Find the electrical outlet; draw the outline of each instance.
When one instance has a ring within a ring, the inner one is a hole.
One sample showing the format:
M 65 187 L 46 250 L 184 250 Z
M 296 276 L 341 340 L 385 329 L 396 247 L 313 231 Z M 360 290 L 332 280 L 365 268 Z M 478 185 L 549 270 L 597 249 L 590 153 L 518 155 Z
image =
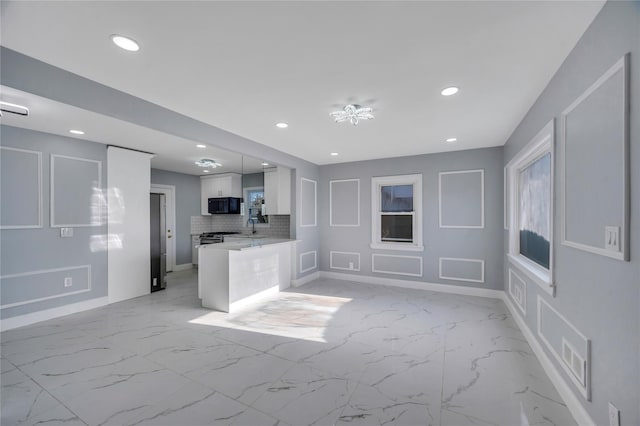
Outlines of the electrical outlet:
M 155 277 L 153 278 L 153 282 L 152 284 L 154 287 L 158 285 L 157 281 L 157 277 Z
M 349 269 L 352 270 L 354 269 L 354 264 L 353 262 L 349 262 Z
M 605 249 L 613 251 L 620 251 L 619 232 L 619 226 L 605 226 Z
M 608 406 L 609 408 L 609 426 L 620 426 L 620 411 L 611 403 L 610 402 Z
M 72 277 L 65 277 L 64 280 L 64 287 L 71 287 L 73 285 L 72 282 Z
M 61 228 L 60 229 L 60 237 L 66 238 L 73 237 L 73 228 L 67 227 L 63 227 Z

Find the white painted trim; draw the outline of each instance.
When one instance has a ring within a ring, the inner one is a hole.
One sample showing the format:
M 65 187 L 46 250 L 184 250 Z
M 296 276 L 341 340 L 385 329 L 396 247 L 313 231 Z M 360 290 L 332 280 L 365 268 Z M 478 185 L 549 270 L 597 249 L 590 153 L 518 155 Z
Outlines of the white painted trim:
M 510 311 L 513 318 L 528 342 L 537 358 L 540 362 L 545 372 L 564 401 L 577 423 L 582 426 L 596 426 L 596 422 L 591 417 L 578 398 L 564 379 L 532 332 L 521 317 L 516 313 L 516 309 L 511 301 L 506 295 L 506 293 L 502 292 L 502 300 Z
M 250 305 L 261 301 L 267 298 L 275 296 L 279 293 L 279 285 L 277 285 L 272 287 L 251 295 L 244 298 L 231 303 L 229 306 L 229 313 L 234 313 L 245 308 Z
M 330 269 L 342 270 L 353 271 L 360 271 L 361 261 L 360 253 L 358 252 L 352 252 L 334 251 L 330 251 Z M 358 261 L 358 267 L 353 269 L 346 268 L 342 267 L 337 267 L 333 265 L 333 256 L 334 254 L 338 254 L 357 255 Z
M 329 182 L 329 227 L 360 227 L 360 178 L 357 179 L 353 179 L 331 180 Z M 357 224 L 343 224 L 339 225 L 333 224 L 332 205 L 333 207 L 332 196 L 332 189 L 334 183 L 342 183 L 345 182 L 357 182 L 357 197 L 356 201 L 357 209 Z
M 50 228 L 71 227 L 92 227 L 101 226 L 105 223 L 100 222 L 91 224 L 56 224 L 55 221 L 55 158 L 63 158 L 77 161 L 81 161 L 93 163 L 96 163 L 98 168 L 98 180 L 97 187 L 101 190 L 103 189 L 102 184 L 102 161 L 85 158 L 62 155 L 52 153 L 50 159 Z M 101 210 L 99 217 L 104 217 L 104 205 L 97 207 Z
M 449 257 L 439 257 L 439 278 L 444 279 L 469 282 L 484 283 L 485 281 L 485 261 L 481 259 L 455 258 Z M 442 269 L 443 261 L 453 261 L 464 262 L 481 263 L 481 279 L 474 279 L 454 277 L 444 276 L 442 273 Z
M 383 277 L 370 276 L 358 274 L 350 274 L 328 271 L 320 271 L 320 277 L 368 284 L 421 290 L 471 296 L 482 297 L 497 299 L 502 299 L 504 292 L 500 290 L 452 285 L 411 280 L 394 279 Z
M 423 174 L 418 174 L 371 177 L 371 216 L 371 242 L 370 247 L 373 249 L 405 251 L 423 251 L 423 219 L 422 188 Z M 413 217 L 413 235 L 414 239 L 413 243 L 407 243 L 385 242 L 381 241 L 381 217 L 380 186 L 387 186 L 400 185 L 413 185 L 413 212 L 411 212 Z
M 540 339 L 547 347 L 550 353 L 551 353 L 581 394 L 582 394 L 587 401 L 591 401 L 591 376 L 590 372 L 591 364 L 591 345 L 589 340 L 570 322 L 559 312 L 554 308 L 538 294 L 537 313 L 537 333 Z M 574 333 L 584 340 L 586 352 L 586 361 L 585 384 L 583 385 L 575 376 L 572 370 L 564 362 L 561 355 L 555 349 L 545 337 L 541 330 L 542 318 L 542 305 L 543 303 L 571 328 Z
M 42 152 L 40 151 L 27 150 L 23 149 L 5 146 L 0 146 L 0 151 L 2 149 L 27 153 L 36 155 L 38 164 L 38 225 L 0 225 L 0 229 L 4 230 L 7 229 L 34 229 L 43 228 L 43 175 Z
M 316 280 L 320 278 L 322 274 L 318 271 L 298 279 L 295 279 L 291 281 L 291 286 L 294 287 L 299 287 L 308 283 Z
M 312 179 L 301 177 L 300 192 L 300 227 L 317 227 L 317 181 Z M 309 223 L 310 224 L 303 224 L 303 203 L 302 190 L 303 184 L 302 186 L 302 181 L 312 182 L 314 186 L 314 220 L 313 224 Z
M 192 263 L 189 263 L 185 264 L 179 264 L 174 266 L 173 271 L 176 272 L 193 269 L 194 265 Z
M 56 318 L 72 314 L 97 308 L 108 304 L 108 297 L 97 298 L 49 309 L 27 314 L 4 319 L 0 320 L 0 326 L 2 331 L 13 329 Z
M 526 281 L 521 278 L 512 268 L 509 268 L 508 271 L 509 276 L 508 281 L 508 292 L 511 297 L 516 304 L 517 307 L 519 308 L 523 315 L 527 315 L 526 309 L 527 303 L 527 285 Z M 521 284 L 522 290 L 522 303 L 518 303 L 515 295 L 512 289 L 513 289 L 512 281 L 512 277 L 514 277 L 520 281 L 522 285 Z
M 169 193 L 171 194 L 171 202 L 169 207 L 172 211 L 172 222 L 166 226 L 173 230 L 172 238 L 166 238 L 171 246 L 173 251 L 171 257 L 166 257 L 172 261 L 166 265 L 166 272 L 176 271 L 176 259 L 177 255 L 176 250 L 176 241 L 178 237 L 178 234 L 176 226 L 176 190 L 175 185 L 168 185 L 151 183 L 150 190 L 151 193 L 160 193 L 164 194 Z
M 509 208 L 508 227 L 508 241 L 507 256 L 509 260 L 532 279 L 541 289 L 551 296 L 555 296 L 554 267 L 554 259 L 555 255 L 554 244 L 554 191 L 555 173 L 554 169 L 555 159 L 554 149 L 555 141 L 555 123 L 552 119 L 510 160 L 506 167 Z M 551 156 L 550 175 L 550 215 L 549 220 L 550 264 L 549 270 L 545 270 L 519 253 L 519 237 L 518 210 L 519 201 L 517 179 L 518 181 L 520 171 L 549 152 Z
M 439 228 L 466 229 L 485 229 L 485 198 L 484 169 L 475 169 L 473 170 L 463 170 L 440 172 L 438 178 L 438 193 L 439 215 Z M 477 173 L 480 172 L 481 194 L 480 193 L 481 201 L 481 225 L 443 225 L 442 204 L 442 176 L 452 174 L 466 174 Z
M 382 273 L 394 275 L 412 276 L 423 277 L 423 258 L 420 256 L 393 255 L 382 254 L 376 253 L 372 253 L 371 266 L 372 264 L 372 272 Z M 413 259 L 418 259 L 420 266 L 420 273 L 418 274 L 399 272 L 388 271 L 380 270 L 375 268 L 375 256 L 384 257 L 404 258 Z
M 299 258 L 299 267 L 300 271 L 299 271 L 301 274 L 312 270 L 317 269 L 317 251 L 313 250 L 314 251 L 303 252 L 305 253 L 300 253 Z M 303 257 L 304 256 L 311 255 L 309 254 L 313 254 L 314 258 L 314 266 L 306 269 L 302 269 Z
M 24 301 L 1 305 L 0 309 L 5 309 L 43 301 L 89 292 L 92 290 L 91 279 L 91 265 L 81 265 L 77 266 L 38 270 L 20 273 L 1 276 L 0 279 L 4 280 L 8 278 L 14 278 L 35 275 L 39 275 L 48 273 L 66 271 L 68 270 L 87 269 L 87 288 L 85 289 L 64 293 L 60 293 L 53 295 L 39 298 L 24 300 Z
M 585 251 L 590 253 L 625 261 L 629 261 L 630 235 L 629 231 L 630 211 L 630 157 L 629 153 L 630 145 L 629 117 L 630 113 L 629 78 L 629 53 L 627 53 L 602 75 L 571 104 L 561 114 L 560 118 L 561 122 L 560 153 L 561 158 L 560 165 L 560 223 L 561 245 Z M 622 242 L 619 253 L 604 248 L 591 246 L 568 240 L 566 232 L 567 225 L 566 208 L 566 151 L 567 133 L 566 122 L 568 115 L 586 99 L 618 72 L 622 69 L 623 81 L 623 121 L 624 125 L 623 134 L 623 162 L 622 179 L 623 193 L 622 208 L 623 216 L 620 235 Z
M 509 187 L 508 168 L 504 166 L 503 173 L 503 222 L 504 230 L 509 230 L 509 214 L 508 205 L 509 201 L 508 197 L 509 191 Z

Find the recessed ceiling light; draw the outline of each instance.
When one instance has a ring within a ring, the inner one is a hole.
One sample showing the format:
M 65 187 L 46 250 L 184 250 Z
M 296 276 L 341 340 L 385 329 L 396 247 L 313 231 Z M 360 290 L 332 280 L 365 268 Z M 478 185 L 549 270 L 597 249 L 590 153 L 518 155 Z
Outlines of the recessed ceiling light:
M 444 96 L 450 96 L 456 94 L 459 90 L 459 88 L 454 86 L 449 87 L 445 88 L 440 93 Z
M 447 141 L 445 142 L 452 143 L 457 141 L 457 138 L 449 138 L 445 140 Z
M 197 144 L 196 147 L 199 148 L 203 148 L 201 149 L 208 147 L 205 145 L 201 144 Z
M 70 132 L 70 133 L 78 135 L 83 135 L 86 133 L 84 132 L 85 131 L 72 129 L 68 131 Z
M 340 154 L 336 152 L 331 152 L 330 155 L 333 156 L 337 156 Z
M 203 170 L 204 173 L 208 173 L 210 171 L 208 170 Z
M 130 38 L 120 35 L 114 34 L 110 36 L 113 43 L 119 47 L 125 50 L 134 52 L 139 50 L 139 44 L 134 40 Z
M 276 123 L 276 127 L 283 129 L 288 127 L 288 124 L 284 122 L 278 122 L 280 123 Z
M 270 164 L 266 162 L 262 162 L 261 165 L 263 166 L 267 166 Z

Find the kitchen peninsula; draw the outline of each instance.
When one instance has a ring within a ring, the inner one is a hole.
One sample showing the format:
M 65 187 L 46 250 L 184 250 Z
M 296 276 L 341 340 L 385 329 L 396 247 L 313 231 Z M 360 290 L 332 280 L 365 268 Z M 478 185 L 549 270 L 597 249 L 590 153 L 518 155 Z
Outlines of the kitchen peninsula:
M 198 295 L 204 307 L 225 312 L 232 312 L 247 303 L 275 293 L 290 286 L 292 270 L 292 260 L 295 240 L 270 238 L 235 238 L 220 244 L 212 244 L 200 246 L 198 253 L 199 268 L 198 273 Z

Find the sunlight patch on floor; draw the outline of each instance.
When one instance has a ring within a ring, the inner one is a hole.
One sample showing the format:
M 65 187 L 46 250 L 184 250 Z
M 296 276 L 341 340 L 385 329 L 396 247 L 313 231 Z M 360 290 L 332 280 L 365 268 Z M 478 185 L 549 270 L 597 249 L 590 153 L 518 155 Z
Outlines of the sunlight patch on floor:
M 213 311 L 188 322 L 195 324 L 229 328 L 247 331 L 318 342 L 327 342 L 324 338 L 325 331 L 335 313 L 344 305 L 353 299 L 349 298 L 282 292 L 275 297 L 263 302 L 253 304 L 233 314 Z

